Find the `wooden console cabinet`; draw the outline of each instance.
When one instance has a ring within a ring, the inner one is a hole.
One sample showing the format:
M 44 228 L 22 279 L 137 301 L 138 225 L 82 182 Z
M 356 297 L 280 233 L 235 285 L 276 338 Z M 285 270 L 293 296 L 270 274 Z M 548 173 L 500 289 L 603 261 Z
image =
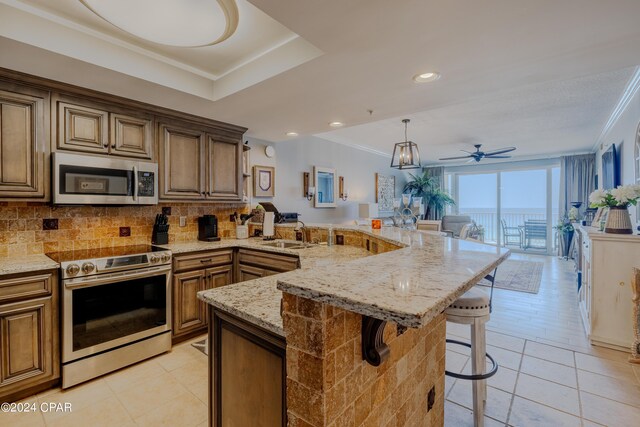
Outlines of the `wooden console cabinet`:
M 640 268 L 640 235 L 620 235 L 603 233 L 592 227 L 578 227 L 580 247 L 579 252 L 582 282 L 578 295 L 580 309 L 587 334 L 592 344 L 628 351 L 634 339 L 631 280 L 633 267 Z
M 59 331 L 57 274 L 54 270 L 20 275 L 3 276 L 0 280 L 0 402 L 13 401 L 51 386 L 60 376 Z

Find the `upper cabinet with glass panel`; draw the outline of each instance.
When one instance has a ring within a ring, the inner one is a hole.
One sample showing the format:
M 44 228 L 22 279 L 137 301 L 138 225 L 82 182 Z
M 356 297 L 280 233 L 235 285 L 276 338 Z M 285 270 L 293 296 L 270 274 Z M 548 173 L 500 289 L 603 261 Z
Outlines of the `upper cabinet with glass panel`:
M 336 178 L 335 169 L 331 168 L 317 167 L 314 167 L 314 180 L 316 188 L 315 197 L 315 202 L 314 206 L 317 208 L 321 208 L 336 207 Z

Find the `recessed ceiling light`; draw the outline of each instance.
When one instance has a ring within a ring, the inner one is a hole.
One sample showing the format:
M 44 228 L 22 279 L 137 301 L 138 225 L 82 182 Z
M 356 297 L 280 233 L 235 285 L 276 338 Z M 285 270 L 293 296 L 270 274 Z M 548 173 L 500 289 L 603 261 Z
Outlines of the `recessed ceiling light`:
M 414 81 L 419 83 L 428 82 L 432 82 L 438 80 L 441 76 L 441 74 L 437 72 L 425 72 L 427 73 L 422 73 L 414 76 L 413 79 Z
M 286 133 L 286 136 L 293 137 L 300 135 L 297 132 L 291 131 Z
M 334 121 L 329 123 L 329 125 L 332 127 L 340 127 L 344 126 L 344 123 L 339 121 Z

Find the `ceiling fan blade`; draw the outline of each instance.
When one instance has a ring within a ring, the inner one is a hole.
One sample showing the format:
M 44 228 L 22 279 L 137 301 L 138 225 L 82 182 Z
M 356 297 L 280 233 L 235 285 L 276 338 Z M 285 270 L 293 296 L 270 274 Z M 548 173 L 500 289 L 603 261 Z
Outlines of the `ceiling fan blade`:
M 458 156 L 456 157 L 441 158 L 438 160 L 455 160 L 462 159 L 471 158 L 474 156 Z
M 485 155 L 489 156 L 492 155 L 497 155 L 510 152 L 516 150 L 516 148 L 514 147 L 507 147 L 507 148 L 495 150 L 490 152 L 485 152 Z
M 497 159 L 500 158 L 510 158 L 513 156 L 503 156 L 497 155 L 499 156 L 491 155 L 486 155 L 485 158 Z
M 476 159 L 474 158 L 469 159 L 466 163 L 471 163 L 476 162 Z
M 470 154 L 476 154 L 476 152 L 471 152 L 464 150 L 460 150 L 460 151 Z

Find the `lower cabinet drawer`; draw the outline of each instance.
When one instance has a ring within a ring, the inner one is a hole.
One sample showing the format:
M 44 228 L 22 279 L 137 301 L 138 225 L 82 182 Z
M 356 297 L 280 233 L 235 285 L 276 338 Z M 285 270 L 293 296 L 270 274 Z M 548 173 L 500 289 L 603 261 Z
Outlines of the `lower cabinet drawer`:
M 233 249 L 226 249 L 217 251 L 196 253 L 194 254 L 181 255 L 174 257 L 174 272 L 178 272 L 205 268 L 219 265 L 230 264 L 233 262 Z
M 238 264 L 252 265 L 269 269 L 278 272 L 284 272 L 294 270 L 299 267 L 299 260 L 297 256 L 292 256 L 276 254 L 267 252 L 243 249 L 238 250 Z
M 0 304 L 7 302 L 47 296 L 52 294 L 53 273 L 46 273 L 44 274 L 33 275 L 0 280 Z

